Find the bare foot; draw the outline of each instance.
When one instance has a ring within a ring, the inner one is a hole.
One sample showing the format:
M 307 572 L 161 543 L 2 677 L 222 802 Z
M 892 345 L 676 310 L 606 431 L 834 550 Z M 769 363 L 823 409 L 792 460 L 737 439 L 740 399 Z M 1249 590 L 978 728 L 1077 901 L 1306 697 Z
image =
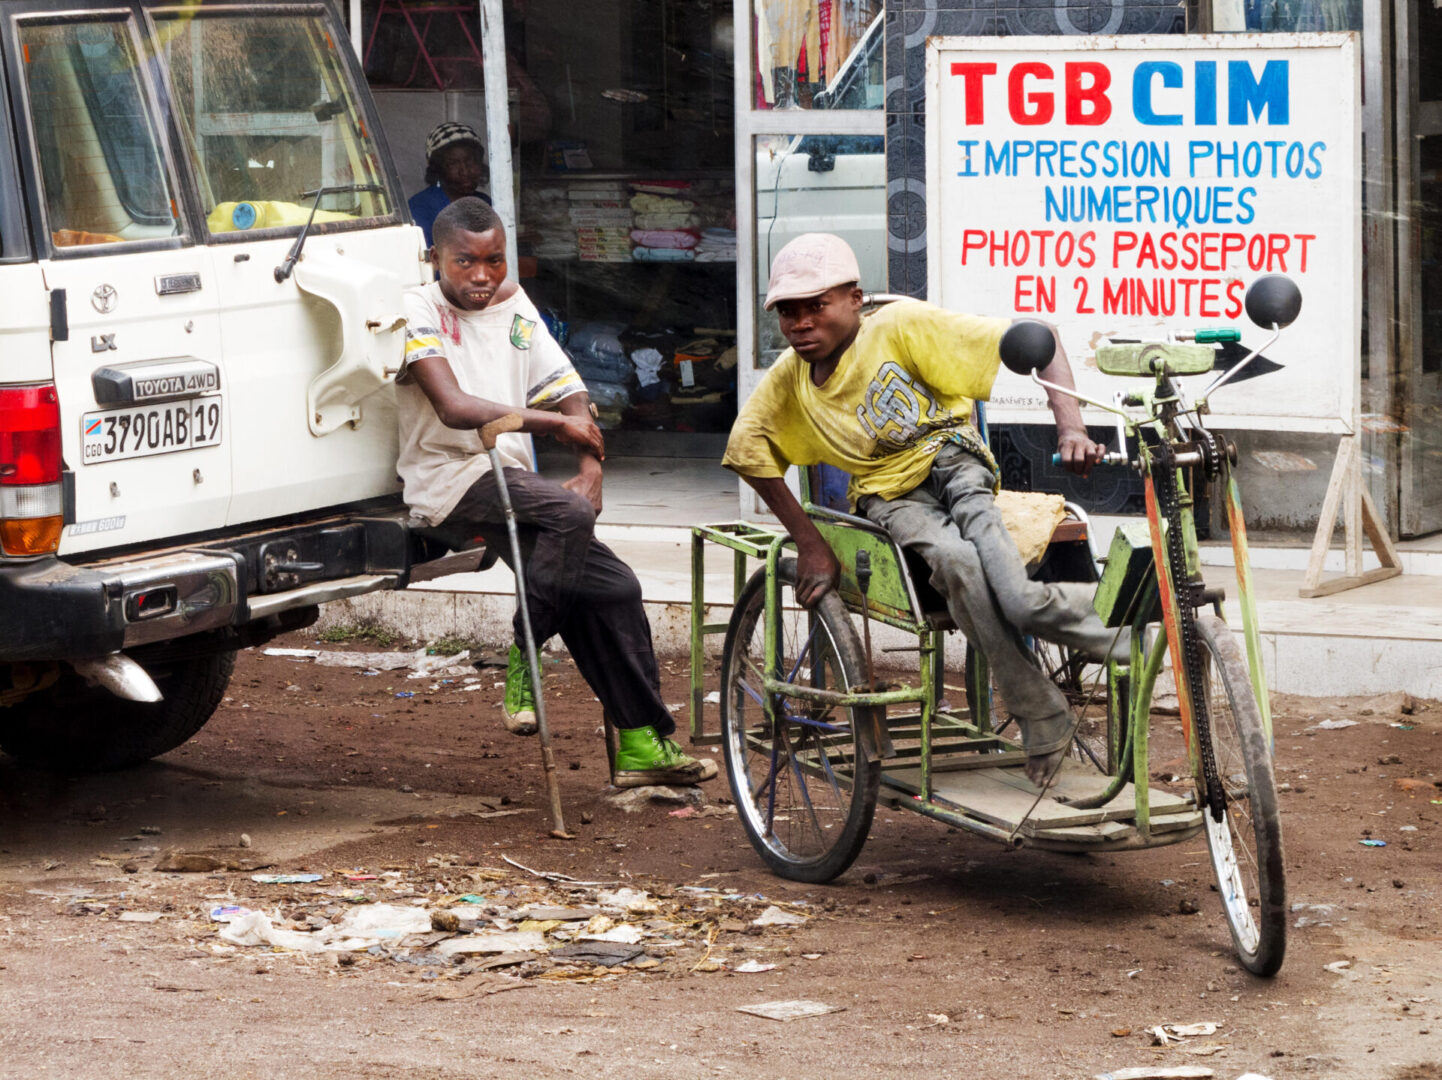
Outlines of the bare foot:
M 1031 756 L 1027 759 L 1024 770 L 1028 779 L 1038 787 L 1046 787 L 1051 779 L 1053 772 L 1066 752 L 1066 746 L 1047 754 Z

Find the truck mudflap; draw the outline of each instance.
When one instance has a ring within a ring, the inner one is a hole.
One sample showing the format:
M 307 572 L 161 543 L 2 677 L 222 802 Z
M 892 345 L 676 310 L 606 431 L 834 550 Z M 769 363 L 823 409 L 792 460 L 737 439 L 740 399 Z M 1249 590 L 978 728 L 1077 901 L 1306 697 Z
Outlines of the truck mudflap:
M 259 531 L 242 536 L 159 552 L 136 554 L 92 565 L 76 565 L 55 557 L 0 566 L 0 662 L 60 660 L 97 656 L 244 624 L 291 610 L 377 590 L 403 588 L 408 582 L 412 561 L 426 556 L 403 516 L 337 517 L 320 523 Z

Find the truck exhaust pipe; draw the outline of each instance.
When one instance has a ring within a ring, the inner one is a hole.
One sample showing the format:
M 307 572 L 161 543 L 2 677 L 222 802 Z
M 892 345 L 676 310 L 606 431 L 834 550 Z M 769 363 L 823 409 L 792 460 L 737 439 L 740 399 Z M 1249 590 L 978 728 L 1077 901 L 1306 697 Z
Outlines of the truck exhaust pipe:
M 139 702 L 154 703 L 162 701 L 163 695 L 154 681 L 141 665 L 120 651 L 101 657 L 69 660 L 76 672 L 90 685 L 103 687 L 120 698 Z

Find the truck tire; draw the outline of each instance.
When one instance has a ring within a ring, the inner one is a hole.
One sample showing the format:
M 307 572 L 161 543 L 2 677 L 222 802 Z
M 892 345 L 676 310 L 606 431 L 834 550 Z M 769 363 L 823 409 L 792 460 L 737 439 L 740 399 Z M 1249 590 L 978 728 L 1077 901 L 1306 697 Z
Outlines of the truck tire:
M 103 772 L 136 766 L 183 744 L 204 726 L 222 700 L 235 665 L 236 651 L 230 650 L 202 656 L 190 656 L 146 666 L 164 696 L 159 703 L 141 703 L 118 698 L 106 690 L 89 686 L 72 671 L 67 671 L 55 685 L 0 712 L 0 748 L 28 766 L 59 772 Z

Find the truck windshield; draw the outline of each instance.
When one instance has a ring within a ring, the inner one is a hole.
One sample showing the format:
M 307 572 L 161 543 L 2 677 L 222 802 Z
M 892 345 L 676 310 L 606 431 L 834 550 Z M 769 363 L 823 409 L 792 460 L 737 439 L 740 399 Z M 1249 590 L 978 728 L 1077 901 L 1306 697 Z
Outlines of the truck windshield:
M 169 237 L 179 233 L 172 196 L 173 188 L 164 161 L 128 18 L 105 17 L 78 22 L 72 17 L 63 23 L 40 20 L 23 22 L 19 28 L 31 125 L 42 174 L 48 223 L 55 246 L 64 247 Z
M 199 183 L 207 225 L 211 234 L 303 225 L 316 189 L 333 187 L 350 189 L 322 197 L 316 223 L 386 217 L 395 211 L 376 144 L 356 100 L 322 11 L 309 13 L 242 10 L 156 13 L 156 26 L 176 112 Z

